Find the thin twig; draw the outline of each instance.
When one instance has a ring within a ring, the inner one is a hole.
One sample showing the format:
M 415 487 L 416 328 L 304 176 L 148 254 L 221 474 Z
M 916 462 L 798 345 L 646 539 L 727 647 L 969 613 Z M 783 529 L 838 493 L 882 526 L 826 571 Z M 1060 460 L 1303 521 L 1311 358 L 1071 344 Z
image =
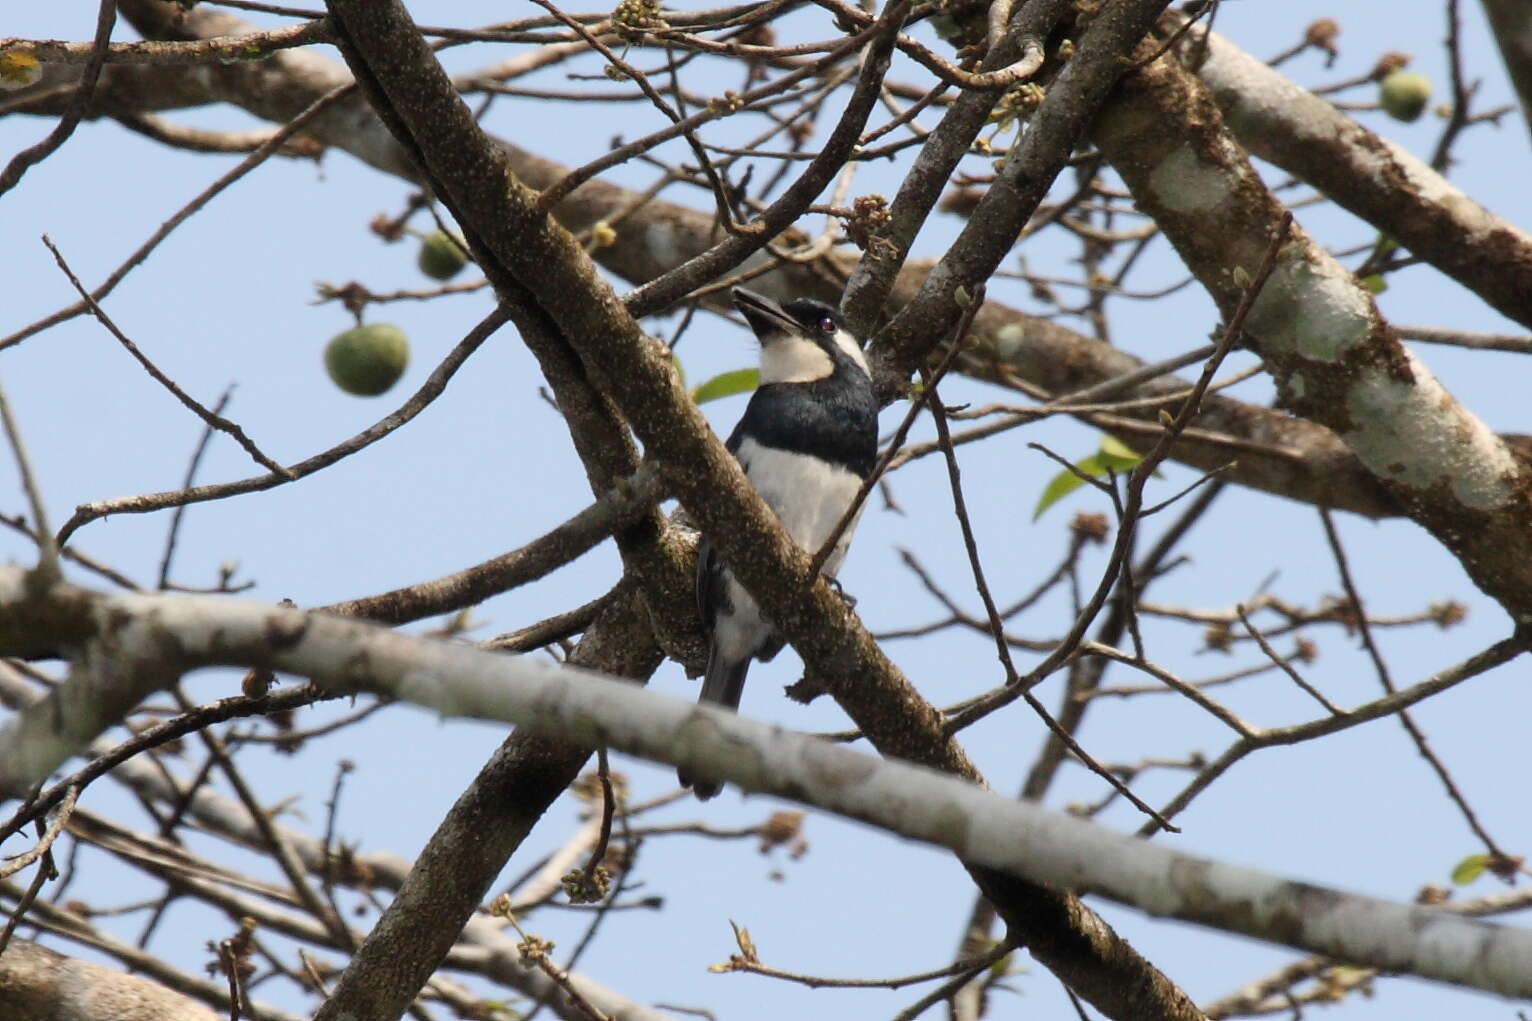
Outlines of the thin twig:
M 974 978 L 988 969 L 989 965 L 982 965 L 966 969 L 917 1000 L 907 1008 L 895 1015 L 892 1021 L 913 1021 L 932 1006 L 951 998 L 965 985 Z
M 560 201 L 582 184 L 603 171 L 633 158 L 677 136 L 689 136 L 699 127 L 707 123 L 754 107 L 767 99 L 776 96 L 804 80 L 814 78 L 844 58 L 855 46 L 855 40 L 848 40 L 823 58 L 738 97 L 738 105 L 714 103 L 664 128 L 628 143 L 616 147 L 599 157 L 569 171 L 538 194 L 534 210 L 544 212 L 551 211 Z
M 634 317 L 649 315 L 676 303 L 700 285 L 734 269 L 795 221 L 839 172 L 856 145 L 879 94 L 898 32 L 911 12 L 912 0 L 892 0 L 878 21 L 856 36 L 867 41 L 855 85 L 840 117 L 821 150 L 800 176 L 751 224 L 748 236 L 732 235 L 622 296 L 623 303 Z
M 139 591 L 142 587 L 128 576 L 103 563 L 99 560 L 72 547 L 67 547 L 58 551 L 61 558 L 75 563 L 115 585 L 130 591 Z M 52 533 L 45 528 L 36 529 L 27 520 L 24 514 L 7 515 L 0 512 L 0 525 L 18 532 L 42 547 L 45 533 L 47 541 L 52 542 Z
M 157 589 L 167 589 L 180 527 L 187 507 L 183 504 L 173 510 L 158 574 Z M 182 484 L 182 490 L 189 489 L 193 483 L 199 466 L 215 430 L 210 422 L 205 428 L 191 456 Z M 212 410 L 214 416 L 220 416 L 231 399 L 234 388 L 232 382 L 225 390 Z
M 1188 19 L 1151 55 L 1139 61 L 1133 63 L 1125 69 L 1124 74 L 1133 74 L 1153 63 L 1174 47 L 1181 37 L 1185 34 L 1201 19 L 1203 15 L 1216 8 L 1216 3 L 1209 3 L 1200 8 L 1192 17 Z M 1196 67 L 1201 61 L 1194 61 L 1191 66 Z
M 1240 604 L 1236 608 L 1239 619 L 1261 650 L 1273 664 L 1282 670 L 1294 683 L 1318 702 L 1327 711 L 1336 716 L 1343 715 L 1343 711 L 1336 706 L 1323 694 L 1303 679 L 1291 665 L 1289 660 L 1279 655 L 1270 645 L 1262 634 L 1249 620 L 1244 605 Z
M 305 868 L 285 835 L 273 822 L 270 813 L 262 806 L 229 754 L 223 741 L 209 729 L 202 729 L 196 733 L 242 803 L 301 904 L 321 923 L 339 947 L 352 951 L 356 949 L 355 937 L 341 915 L 319 898 L 307 881 Z M 194 708 L 176 686 L 171 691 L 186 712 Z
M 1292 745 L 1319 738 L 1391 715 L 1516 659 L 1532 646 L 1532 635 L 1519 631 L 1460 662 L 1410 687 L 1349 710 L 1339 717 L 1329 716 L 1299 724 L 1253 731 L 1231 745 L 1196 777 L 1160 811 L 1166 818 L 1174 818 L 1219 776 L 1252 752 L 1267 747 Z M 1136 835 L 1147 838 L 1155 833 L 1158 826 L 1151 822 L 1143 825 Z
M 616 54 L 585 26 L 559 9 L 551 0 L 531 0 L 562 22 L 636 84 L 659 111 L 678 126 L 686 119 L 674 109 L 648 80 L 644 73 L 629 64 Z M 693 130 L 686 128 L 682 132 L 710 185 L 716 202 L 718 222 L 731 234 L 749 229 L 735 222 L 729 204 L 729 192 L 702 143 Z M 534 214 L 547 214 L 559 197 L 555 194 L 546 204 L 540 195 L 534 208 Z
M 57 818 L 52 826 L 45 827 L 42 818 L 36 819 L 36 827 L 39 837 L 38 854 L 29 858 L 30 852 L 20 857 L 31 860 L 40 856 L 39 866 L 26 892 L 19 900 L 16 908 L 0 936 L 0 955 L 4 952 L 21 920 L 35 901 L 44 883 L 59 878 L 59 873 L 52 856 L 52 844 L 72 813 L 78 790 L 71 788 Z
M 0 879 L 4 879 L 20 871 L 47 853 L 71 815 L 80 790 L 79 786 L 69 786 L 65 791 L 53 819 L 37 844 L 27 851 L 8 860 L 4 865 L 0 865 Z
M 1190 394 L 1170 422 L 1162 424 L 1162 432 L 1156 443 L 1130 474 L 1123 516 L 1106 571 L 1092 596 L 1059 646 L 1024 678 L 1017 683 L 976 702 L 946 722 L 948 733 L 955 733 L 1010 703 L 1048 676 L 1074 654 L 1087 629 L 1115 587 L 1123 559 L 1127 555 L 1142 502 L 1143 487 L 1200 410 L 1202 399 L 1221 363 L 1243 332 L 1243 323 L 1276 265 L 1279 253 L 1286 243 L 1292 221 L 1292 212 L 1285 212 L 1272 236 L 1261 265 L 1243 295 Z
M 1447 0 L 1445 6 L 1447 21 L 1447 34 L 1445 42 L 1449 68 L 1449 78 L 1452 90 L 1452 102 L 1446 124 L 1431 157 L 1430 166 L 1439 173 L 1446 173 L 1452 162 L 1451 149 L 1458 136 L 1470 121 L 1469 107 L 1477 86 L 1466 86 L 1464 82 L 1460 38 L 1460 21 L 1458 0 Z
M 32 513 L 32 526 L 40 552 L 38 568 L 44 579 L 58 578 L 60 572 L 58 562 L 60 542 L 52 535 L 41 493 L 8 398 L 0 385 L 0 419 L 16 462 L 19 476 Z
M 486 640 L 480 647 L 491 651 L 530 652 L 583 632 L 614 599 L 626 594 L 627 583 L 620 582 L 613 589 L 581 606 L 508 633 Z
M 114 323 L 97 302 L 85 289 L 51 239 L 45 233 L 42 240 L 88 309 L 108 330 L 157 382 L 167 389 L 177 400 L 204 421 L 209 427 L 228 434 L 261 466 L 274 473 L 292 478 L 292 472 L 268 457 L 253 443 L 238 425 L 209 410 L 187 394 L 146 357 L 133 341 Z
M 585 883 L 596 886 L 596 870 L 603 862 L 607 855 L 617 803 L 611 777 L 607 750 L 603 745 L 597 748 L 598 768 L 598 776 L 602 793 L 602 809 L 601 824 L 598 836 L 584 870 Z
M 1010 655 L 1000 615 L 984 575 L 976 541 L 963 497 L 958 463 L 952 445 L 944 408 L 936 391 L 935 380 L 922 368 L 928 395 L 928 404 L 947 464 L 955 511 L 959 521 L 971 570 L 987 615 L 999 658 L 1005 670 L 1007 687 L 1016 686 L 1020 679 Z M 1095 760 L 1028 690 L 1022 695 L 1028 705 L 1077 758 L 1141 811 L 1157 819 L 1169 827 L 1168 821 L 1161 819 L 1152 807 L 1135 795 L 1125 783 Z M 1130 599 L 1132 586 L 1130 577 L 1127 586 Z
M 327 902 L 336 918 L 344 917 L 335 893 L 336 867 L 339 860 L 339 854 L 336 847 L 336 823 L 338 818 L 340 799 L 345 777 L 356 767 L 350 760 L 342 759 L 337 765 L 330 798 L 325 804 L 326 822 L 322 846 L 323 857 L 321 873 L 321 886 Z
M 219 194 L 231 186 L 274 154 L 293 136 L 331 106 L 348 95 L 357 86 L 353 83 L 334 88 L 312 103 L 273 134 L 270 139 L 179 209 L 124 261 L 90 294 L 97 302 L 102 301 L 134 268 L 143 263 L 167 236 Z M 0 352 L 42 331 L 88 311 L 85 302 L 76 303 L 51 314 L 0 340 Z
M 186 504 L 215 500 L 270 489 L 315 473 L 380 440 L 416 417 L 445 389 L 447 383 L 472 353 L 509 318 L 498 305 L 444 358 L 421 387 L 396 410 L 367 429 L 335 446 L 291 466 L 288 475 L 272 473 L 227 483 L 199 486 L 191 489 L 140 495 L 79 505 L 57 534 L 61 546 L 74 532 L 87 523 L 112 514 L 150 512 Z
M 961 470 L 952 444 L 945 411 L 930 373 L 922 368 L 921 373 L 927 395 L 927 402 L 947 467 L 955 514 L 958 520 L 975 585 L 985 609 L 996 646 L 997 656 L 1004 669 L 1007 684 L 1014 684 L 1019 678 L 1003 634 L 1003 622 L 984 573 L 976 539 L 968 513 L 961 485 Z
M 746 959 L 740 955 L 733 955 L 726 966 L 720 965 L 721 970 L 741 972 L 785 980 L 812 988 L 881 988 L 894 989 L 947 977 L 966 974 L 990 967 L 1013 951 L 1014 945 L 1001 942 L 983 954 L 961 960 L 940 968 L 925 972 L 887 978 L 839 978 L 808 975 L 785 971 Z
M 1513 335 L 1459 330 L 1436 327 L 1404 325 L 1395 327 L 1401 338 L 1429 343 L 1457 346 L 1472 349 L 1505 351 L 1523 354 L 1532 354 L 1532 335 Z
M 1373 665 L 1381 686 L 1389 696 L 1398 694 L 1386 663 L 1375 641 L 1340 538 L 1328 509 L 1320 506 L 1319 515 L 1347 598 L 1355 611 L 1355 622 L 1360 640 Z M 1402 708 L 1397 713 L 1400 722 L 1423 757 L 1438 776 L 1451 800 L 1457 805 L 1470 829 L 1479 837 L 1492 857 L 1502 862 L 1509 859 L 1481 823 L 1440 759 L 1429 746 L 1426 736 L 1406 709 Z

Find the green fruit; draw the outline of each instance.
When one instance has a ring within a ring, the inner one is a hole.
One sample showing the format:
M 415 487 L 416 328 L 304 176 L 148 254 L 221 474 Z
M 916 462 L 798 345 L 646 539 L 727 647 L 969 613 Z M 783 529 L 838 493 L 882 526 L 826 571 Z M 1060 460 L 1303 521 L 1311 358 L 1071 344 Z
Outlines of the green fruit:
M 397 327 L 389 324 L 376 323 L 354 327 L 334 337 L 326 347 L 324 358 L 326 368 L 332 380 L 345 392 L 359 396 L 378 396 L 389 390 L 403 374 L 409 359 L 409 345 L 405 334 Z
M 1415 72 L 1395 71 L 1385 77 L 1380 84 L 1380 104 L 1387 113 L 1396 119 L 1407 122 L 1414 122 L 1424 110 L 1431 96 L 1431 82 L 1426 76 Z
M 461 240 L 439 230 L 423 237 L 416 263 L 422 272 L 431 278 L 442 281 L 449 280 L 461 271 L 468 261 Z

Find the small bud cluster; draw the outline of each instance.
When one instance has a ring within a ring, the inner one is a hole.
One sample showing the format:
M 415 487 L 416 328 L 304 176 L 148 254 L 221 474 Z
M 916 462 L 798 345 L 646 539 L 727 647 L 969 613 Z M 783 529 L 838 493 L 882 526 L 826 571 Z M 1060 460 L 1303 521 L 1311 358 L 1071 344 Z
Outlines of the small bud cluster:
M 872 242 L 874 235 L 890 221 L 890 215 L 886 198 L 879 194 L 872 194 L 858 197 L 853 203 L 853 215 L 846 223 L 845 227 L 848 238 L 860 249 L 867 250 Z
M 561 878 L 562 887 L 571 904 L 597 903 L 605 898 L 610 889 L 611 881 L 611 874 L 605 866 L 599 865 L 592 870 L 582 868 L 571 870 Z
M 618 235 L 615 229 L 605 220 L 599 220 L 591 227 L 591 238 L 593 246 L 598 249 L 608 247 L 615 244 Z
M 1205 647 L 1212 651 L 1227 653 L 1231 651 L 1234 635 L 1229 623 L 1220 621 L 1208 626 L 1204 633 L 1203 638 Z
M 546 959 L 556 945 L 553 941 L 547 940 L 535 934 L 526 934 L 515 946 L 521 958 L 520 964 L 525 968 L 530 968 L 536 965 L 540 959 Z
M 1006 92 L 996 105 L 989 118 L 996 126 L 996 134 L 1006 130 L 1018 121 L 1024 121 L 1035 111 L 1045 98 L 1046 92 L 1042 87 L 1032 82 L 1025 82 Z
M 1404 68 L 1409 64 L 1412 58 L 1412 54 L 1395 51 L 1391 51 L 1384 54 L 1375 65 L 1370 74 L 1371 80 L 1381 82 L 1391 74 Z
M 655 0 L 620 0 L 612 15 L 613 26 L 620 38 L 630 42 L 637 41 L 649 30 L 669 28 L 668 24 L 661 15 L 659 3 Z
M 764 854 L 780 846 L 787 846 L 791 851 L 804 842 L 802 832 L 804 817 L 802 811 L 775 811 L 757 830 L 760 840 L 759 851 Z
M 1305 43 L 1309 46 L 1323 51 L 1328 57 L 1326 66 L 1330 66 L 1338 55 L 1337 40 L 1341 30 L 1338 22 L 1331 18 L 1326 17 L 1315 20 L 1305 30 Z
M 723 96 L 710 99 L 707 104 L 709 112 L 717 116 L 725 116 L 739 111 L 744 105 L 743 99 L 735 92 L 730 90 L 725 92 Z
M 1463 604 L 1456 601 L 1440 601 L 1431 603 L 1428 608 L 1428 612 L 1432 620 L 1442 629 L 1446 629 L 1463 622 L 1467 615 L 1467 607 Z
M 1088 542 L 1094 544 L 1103 544 L 1109 532 L 1109 524 L 1105 514 L 1081 512 L 1076 514 L 1070 523 L 1070 531 L 1083 542 Z

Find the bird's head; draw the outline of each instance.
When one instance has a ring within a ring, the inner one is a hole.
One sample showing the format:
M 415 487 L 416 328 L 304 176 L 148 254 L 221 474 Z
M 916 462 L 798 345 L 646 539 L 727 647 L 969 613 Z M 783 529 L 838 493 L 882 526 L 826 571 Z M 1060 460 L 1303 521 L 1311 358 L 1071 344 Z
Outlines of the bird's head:
M 782 304 L 747 289 L 736 287 L 732 291 L 733 302 L 744 316 L 761 344 L 761 384 L 814 382 L 832 375 L 838 363 L 849 363 L 870 376 L 860 344 L 847 329 L 835 308 L 817 300 L 802 298 Z

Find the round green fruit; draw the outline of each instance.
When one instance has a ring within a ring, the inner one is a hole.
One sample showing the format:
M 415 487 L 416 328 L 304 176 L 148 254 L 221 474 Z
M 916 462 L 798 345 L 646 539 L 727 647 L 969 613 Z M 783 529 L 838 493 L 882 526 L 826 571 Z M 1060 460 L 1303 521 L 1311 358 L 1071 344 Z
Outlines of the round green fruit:
M 468 262 L 462 241 L 440 230 L 423 237 L 416 264 L 425 275 L 440 281 L 449 280 L 460 272 Z
M 1385 77 L 1380 84 L 1380 104 L 1387 113 L 1396 119 L 1407 122 L 1414 122 L 1424 110 L 1431 96 L 1431 82 L 1426 76 L 1415 72 L 1395 71 Z
M 355 327 L 336 336 L 327 345 L 324 356 L 327 372 L 336 385 L 346 392 L 358 396 L 378 396 L 390 389 L 401 377 L 409 361 L 409 345 L 405 334 L 397 327 L 389 324 L 376 323 Z

